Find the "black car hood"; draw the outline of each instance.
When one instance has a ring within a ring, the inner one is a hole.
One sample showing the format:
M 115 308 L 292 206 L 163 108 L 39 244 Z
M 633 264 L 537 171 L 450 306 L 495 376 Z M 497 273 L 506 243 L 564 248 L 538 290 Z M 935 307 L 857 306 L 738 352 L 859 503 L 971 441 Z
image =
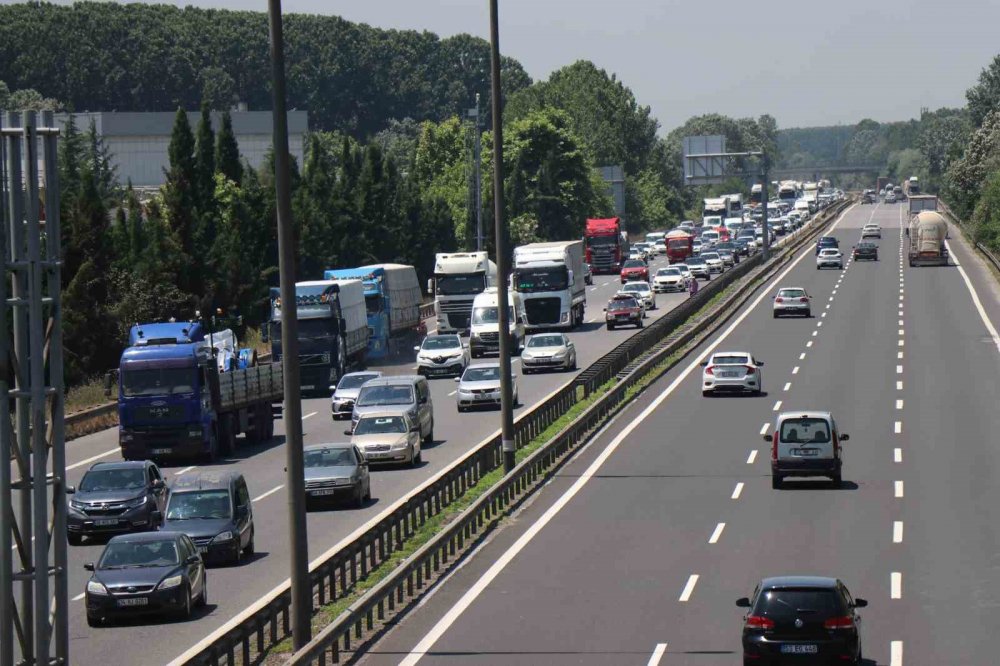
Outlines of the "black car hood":
M 187 535 L 193 539 L 201 537 L 213 537 L 225 531 L 235 529 L 232 519 L 226 518 L 221 519 L 166 519 L 161 529 L 165 531 L 181 532 Z
M 163 579 L 181 571 L 180 565 L 168 565 L 170 566 L 143 567 L 116 569 L 100 569 L 95 572 L 95 579 L 107 586 L 155 586 Z
M 117 503 L 145 496 L 147 490 L 143 489 L 118 490 L 102 491 L 78 491 L 70 498 L 81 502 L 90 503 L 100 502 Z

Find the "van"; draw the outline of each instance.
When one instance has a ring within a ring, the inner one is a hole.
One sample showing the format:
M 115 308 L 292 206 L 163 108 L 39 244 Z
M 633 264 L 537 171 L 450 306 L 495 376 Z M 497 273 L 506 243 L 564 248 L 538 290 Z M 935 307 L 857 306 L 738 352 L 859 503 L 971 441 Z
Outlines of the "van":
M 772 488 L 779 489 L 786 477 L 806 477 L 825 476 L 831 479 L 835 487 L 841 486 L 842 451 L 840 443 L 848 441 L 849 435 L 840 433 L 830 412 L 809 411 L 805 412 L 784 412 L 778 415 L 773 433 L 763 435 L 764 440 L 771 443 Z
M 236 564 L 245 556 L 253 556 L 255 531 L 250 494 L 243 474 L 235 471 L 213 471 L 190 472 L 176 477 L 170 487 L 170 493 L 161 529 L 165 531 L 181 532 L 190 537 L 206 562 L 225 562 Z
M 433 404 L 427 378 L 416 375 L 398 375 L 370 380 L 363 385 L 354 404 L 352 415 L 352 427 L 344 433 L 351 436 L 362 414 L 383 412 L 397 409 L 405 412 L 412 423 L 419 424 L 421 439 L 425 445 L 432 443 L 434 424 Z
M 498 291 L 496 287 L 492 287 L 477 295 L 473 303 L 470 339 L 470 350 L 472 358 L 478 358 L 487 352 L 499 352 L 499 330 Z M 524 348 L 526 317 L 520 292 L 508 291 L 508 323 L 512 344 L 511 355 L 517 355 Z

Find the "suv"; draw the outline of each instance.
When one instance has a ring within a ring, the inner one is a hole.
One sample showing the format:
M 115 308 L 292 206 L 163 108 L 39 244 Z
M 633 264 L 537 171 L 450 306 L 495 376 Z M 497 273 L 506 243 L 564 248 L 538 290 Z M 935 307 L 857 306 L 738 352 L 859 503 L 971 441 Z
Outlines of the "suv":
M 170 494 L 162 529 L 187 534 L 192 540 L 206 562 L 228 562 L 236 565 L 243 557 L 253 555 L 255 530 L 250 496 L 245 478 L 241 473 L 233 471 L 191 472 L 175 479 L 170 488 Z
M 828 476 L 836 488 L 842 484 L 842 458 L 841 443 L 849 440 L 849 435 L 839 432 L 830 412 L 784 412 L 778 415 L 773 433 L 763 435 L 763 439 L 771 444 L 772 489 L 780 488 L 785 478 L 790 476 L 805 477 Z
M 161 472 L 155 463 L 147 461 L 96 462 L 84 475 L 78 488 L 67 486 L 65 493 L 72 496 L 69 500 L 67 514 L 67 538 L 70 545 L 81 545 L 84 537 L 138 531 L 155 530 L 159 521 L 159 514 L 165 506 L 167 493 Z
M 434 417 L 433 412 L 433 404 L 427 379 L 421 376 L 402 375 L 398 376 L 385 377 L 367 382 L 362 388 L 352 412 L 352 427 L 344 433 L 350 436 L 363 413 L 376 412 L 399 408 L 405 411 L 413 423 L 419 426 L 423 444 L 427 445 L 433 442 Z
M 417 367 L 417 374 L 428 377 L 447 375 L 453 375 L 460 376 L 470 362 L 470 355 L 469 348 L 464 345 L 460 336 L 456 334 L 431 334 L 426 336 L 420 346 L 415 346 Z
M 815 663 L 840 663 L 857 665 L 862 663 L 861 619 L 856 610 L 868 606 L 867 600 L 853 597 L 840 579 L 813 576 L 783 576 L 763 579 L 758 585 L 752 596 L 738 599 L 735 605 L 746 610 L 742 638 L 744 664 Z

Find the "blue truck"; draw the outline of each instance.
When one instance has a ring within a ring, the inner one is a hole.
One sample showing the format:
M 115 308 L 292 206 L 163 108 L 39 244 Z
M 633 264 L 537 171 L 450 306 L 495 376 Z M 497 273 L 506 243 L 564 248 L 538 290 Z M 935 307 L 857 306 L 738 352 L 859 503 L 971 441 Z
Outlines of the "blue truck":
M 121 355 L 118 377 L 119 442 L 123 459 L 143 459 L 196 458 L 210 460 L 232 453 L 240 441 L 249 444 L 264 442 L 273 436 L 274 417 L 283 397 L 282 370 L 279 364 L 257 365 L 253 354 L 237 348 L 231 332 L 211 333 L 199 322 L 136 324 L 130 331 L 129 346 Z
M 337 280 L 350 279 L 361 280 L 363 284 L 369 334 L 367 358 L 372 359 L 385 358 L 389 353 L 390 338 L 403 332 L 412 330 L 420 323 L 419 310 L 421 294 L 414 266 L 395 264 L 376 264 L 355 268 L 326 270 L 323 278 Z

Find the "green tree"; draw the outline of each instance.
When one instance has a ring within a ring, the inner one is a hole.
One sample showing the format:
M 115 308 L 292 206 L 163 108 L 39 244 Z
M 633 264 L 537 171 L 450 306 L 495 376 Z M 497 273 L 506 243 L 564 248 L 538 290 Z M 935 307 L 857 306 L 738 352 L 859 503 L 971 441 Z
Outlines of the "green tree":
M 74 114 L 69 114 L 58 144 L 58 161 L 62 207 L 65 211 L 72 200 L 78 195 L 80 188 L 80 171 L 84 158 L 85 145 L 83 136 L 79 132 Z
M 212 128 L 210 105 L 206 102 L 202 102 L 199 122 L 196 130 L 194 151 L 195 159 L 195 165 L 196 189 L 199 207 L 199 214 L 204 218 L 203 222 L 207 225 L 213 216 L 213 199 L 215 192 L 215 174 L 216 170 L 215 153 L 215 135 Z
M 946 175 L 946 193 L 957 214 L 961 217 L 967 217 L 972 214 L 980 195 L 982 186 L 990 174 L 1000 169 L 1000 111 L 994 111 L 987 114 L 981 126 L 970 137 L 963 156 L 951 164 Z
M 982 125 L 989 114 L 995 111 L 1000 111 L 1000 56 L 998 54 L 988 66 L 981 71 L 977 84 L 966 92 L 969 113 L 973 124 L 978 127 Z
M 216 66 L 210 66 L 202 69 L 199 76 L 201 87 L 201 99 L 203 104 L 207 104 L 211 110 L 224 111 L 229 109 L 238 99 L 236 92 L 236 82 L 223 68 Z
M 204 283 L 202 279 L 204 273 L 202 259 L 205 255 L 204 248 L 197 247 L 199 236 L 197 209 L 198 196 L 197 189 L 197 171 L 194 152 L 195 142 L 184 109 L 178 108 L 168 149 L 169 168 L 166 172 L 166 182 L 163 188 L 163 201 L 171 229 L 180 244 L 181 271 L 177 276 L 177 284 L 182 292 L 200 296 Z
M 85 139 L 86 150 L 85 155 L 87 167 L 93 175 L 98 193 L 107 206 L 112 205 L 119 197 L 119 185 L 117 173 L 117 166 L 113 164 L 112 156 L 110 150 L 105 143 L 103 137 L 97 130 L 96 119 L 92 116 Z
M 410 176 L 419 187 L 425 201 L 438 200 L 444 202 L 450 211 L 455 242 L 458 247 L 470 247 L 472 218 L 469 208 L 468 165 L 469 155 L 465 141 L 465 130 L 458 118 L 451 118 L 440 123 L 427 122 L 423 124 L 417 144 Z M 483 138 L 484 165 L 488 159 L 488 139 Z M 490 176 L 488 170 L 483 169 L 484 193 Z M 484 195 L 484 208 L 487 207 Z
M 243 171 L 237 141 L 233 132 L 231 115 L 228 110 L 222 113 L 221 125 L 216 142 L 216 151 L 214 161 L 217 170 L 238 185 L 242 182 Z

